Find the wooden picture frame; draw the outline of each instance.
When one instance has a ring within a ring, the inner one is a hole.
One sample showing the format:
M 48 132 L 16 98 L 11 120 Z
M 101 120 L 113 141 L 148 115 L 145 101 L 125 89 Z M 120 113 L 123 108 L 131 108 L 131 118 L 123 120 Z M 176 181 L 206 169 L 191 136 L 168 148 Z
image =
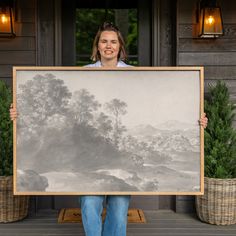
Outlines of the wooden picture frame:
M 13 67 L 13 106 L 17 109 L 18 117 L 14 124 L 14 194 L 19 195 L 143 195 L 203 195 L 204 161 L 204 130 L 199 124 L 199 120 L 203 113 L 204 93 L 204 76 L 203 67 L 132 67 L 108 69 L 100 68 L 74 67 Z

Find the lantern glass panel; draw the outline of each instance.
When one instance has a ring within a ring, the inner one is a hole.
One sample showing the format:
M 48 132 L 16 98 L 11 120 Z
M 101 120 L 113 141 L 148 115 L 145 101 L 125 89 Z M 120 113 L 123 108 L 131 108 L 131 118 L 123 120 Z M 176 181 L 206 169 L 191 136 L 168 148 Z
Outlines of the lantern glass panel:
M 0 7 L 0 36 L 7 36 L 14 35 L 13 28 L 13 18 L 12 9 L 9 7 Z
M 203 33 L 206 34 L 222 34 L 223 32 L 222 22 L 221 17 L 220 8 L 205 8 L 204 11 L 204 24 L 203 29 L 204 29 Z

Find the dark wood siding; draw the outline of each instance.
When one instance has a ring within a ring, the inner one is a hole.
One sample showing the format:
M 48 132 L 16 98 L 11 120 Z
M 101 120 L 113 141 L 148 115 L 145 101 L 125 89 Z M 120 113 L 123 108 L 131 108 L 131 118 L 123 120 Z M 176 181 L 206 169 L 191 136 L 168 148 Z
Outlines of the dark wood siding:
M 151 66 L 151 6 L 150 1 L 145 1 L 139 0 L 138 3 L 138 9 L 142 9 L 143 10 L 138 10 L 138 57 L 139 65 L 142 66 Z
M 176 12 L 176 2 L 171 0 L 165 1 L 161 0 L 163 1 L 160 1 L 160 16 L 159 20 L 160 28 L 160 64 L 157 66 L 175 66 L 176 64 Z
M 53 66 L 54 64 L 55 58 L 55 54 L 54 47 L 55 43 L 54 34 L 55 30 L 54 11 L 54 1 L 39 0 L 41 1 L 37 1 L 37 12 L 36 17 L 37 21 L 37 41 L 36 39 L 37 45 L 37 65 L 42 66 Z
M 6 81 L 8 85 L 12 86 L 12 66 L 35 66 L 36 64 L 36 19 L 35 21 L 36 13 L 36 0 L 16 0 L 15 19 L 15 28 L 16 38 L 0 38 L 0 79 Z M 36 204 L 35 197 L 31 197 L 30 210 L 35 212 Z
M 231 96 L 232 101 L 236 102 L 236 19 L 235 15 L 236 11 L 236 1 L 230 0 L 225 1 L 221 0 L 218 1 L 222 9 L 222 13 L 224 26 L 224 36 L 216 39 L 201 39 L 197 38 L 197 32 L 196 9 L 198 1 L 196 0 L 179 0 L 177 8 L 177 36 L 176 40 L 177 44 L 177 51 L 176 60 L 178 66 L 204 66 L 205 88 L 205 95 L 207 95 L 209 84 L 214 84 L 218 80 L 224 80 L 228 86 Z M 176 202 L 176 212 L 184 212 L 194 210 L 194 197 L 184 196 L 178 196 Z
M 35 0 L 28 1 L 24 0 L 18 0 L 16 4 L 16 17 L 15 28 L 16 38 L 0 38 L 0 79 L 6 81 L 10 86 L 12 83 L 12 66 L 23 65 L 36 65 L 36 45 L 35 40 L 36 42 L 35 23 L 35 13 L 36 7 Z
M 217 39 L 201 39 L 197 38 L 197 31 L 196 12 L 197 0 L 178 0 L 177 37 L 177 65 L 183 66 L 194 65 L 204 66 L 205 70 L 205 81 L 206 93 L 207 91 L 207 84 L 220 79 L 225 81 L 229 86 L 233 98 L 236 91 L 233 85 L 236 79 L 236 20 L 235 16 L 236 8 L 236 2 L 232 0 L 228 0 L 226 1 L 220 0 L 219 3 L 222 9 L 222 13 L 224 26 L 224 36 Z

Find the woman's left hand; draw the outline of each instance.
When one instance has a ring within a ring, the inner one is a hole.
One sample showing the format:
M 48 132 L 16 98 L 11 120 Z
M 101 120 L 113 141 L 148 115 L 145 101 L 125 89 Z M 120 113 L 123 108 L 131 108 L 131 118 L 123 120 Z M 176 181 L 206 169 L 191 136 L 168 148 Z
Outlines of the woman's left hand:
M 208 122 L 208 118 L 206 117 L 206 113 L 203 113 L 203 115 L 201 119 L 199 120 L 199 124 L 205 129 L 207 126 Z

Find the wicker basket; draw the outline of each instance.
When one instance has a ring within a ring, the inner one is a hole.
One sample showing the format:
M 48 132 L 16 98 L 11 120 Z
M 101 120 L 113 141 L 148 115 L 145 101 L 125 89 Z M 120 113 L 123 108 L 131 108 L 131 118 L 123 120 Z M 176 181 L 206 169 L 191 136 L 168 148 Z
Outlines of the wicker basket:
M 28 212 L 29 200 L 29 196 L 14 196 L 13 193 L 13 177 L 11 176 L 3 177 L 5 176 L 0 176 L 0 222 L 3 223 L 12 222 L 20 220 L 26 217 Z
M 205 185 L 204 190 L 204 195 L 196 197 L 196 209 L 198 217 L 203 221 L 211 224 L 222 225 L 227 225 L 236 224 L 236 178 L 232 179 L 217 179 L 204 177 L 204 181 Z

